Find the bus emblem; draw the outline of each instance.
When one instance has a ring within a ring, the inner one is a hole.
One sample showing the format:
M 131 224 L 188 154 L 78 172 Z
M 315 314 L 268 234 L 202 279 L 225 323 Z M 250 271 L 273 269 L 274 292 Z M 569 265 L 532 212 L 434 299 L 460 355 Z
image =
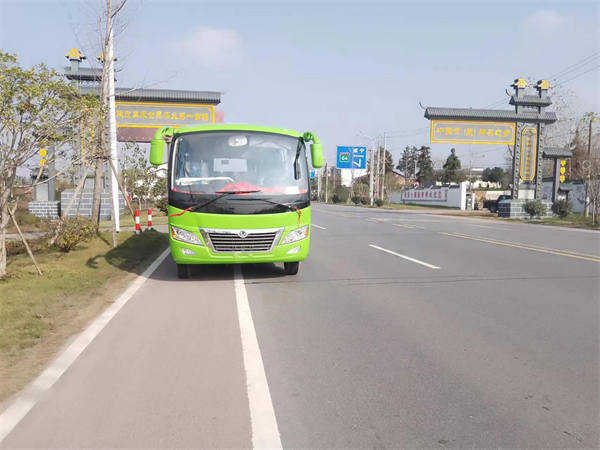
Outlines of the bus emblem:
M 242 230 L 240 231 L 239 231 L 238 235 L 241 239 L 245 239 L 246 238 L 248 234 L 247 231 L 243 230 Z

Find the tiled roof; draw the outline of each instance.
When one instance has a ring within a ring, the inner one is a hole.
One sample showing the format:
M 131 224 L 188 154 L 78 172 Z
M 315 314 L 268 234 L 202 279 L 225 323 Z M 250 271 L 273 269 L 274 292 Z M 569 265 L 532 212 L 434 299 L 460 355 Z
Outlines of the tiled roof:
M 546 157 L 562 157 L 564 158 L 573 156 L 571 150 L 567 148 L 551 147 L 546 147 L 544 148 L 543 149 L 543 156 Z
M 116 99 L 122 101 L 126 100 L 133 101 L 167 101 L 177 103 L 206 103 L 216 105 L 220 103 L 221 92 L 207 91 L 171 90 L 167 89 L 138 89 L 116 88 Z M 98 95 L 100 87 L 80 86 L 79 90 L 83 95 L 93 94 Z
M 517 113 L 512 110 L 478 109 L 468 108 L 456 108 L 434 107 L 427 107 L 424 116 L 429 119 L 466 120 L 512 121 L 552 123 L 557 120 L 556 114 L 552 112 L 539 113 L 534 111 L 529 111 Z
M 102 73 L 102 69 L 88 68 L 81 67 L 76 71 L 72 71 L 70 67 L 64 67 L 64 74 L 68 80 L 78 80 L 93 81 L 100 80 Z
M 543 106 L 548 106 L 552 104 L 551 99 L 547 97 L 545 98 L 540 98 L 539 96 L 531 95 L 526 95 L 521 97 L 517 97 L 513 94 L 509 102 L 512 105 L 520 105 Z

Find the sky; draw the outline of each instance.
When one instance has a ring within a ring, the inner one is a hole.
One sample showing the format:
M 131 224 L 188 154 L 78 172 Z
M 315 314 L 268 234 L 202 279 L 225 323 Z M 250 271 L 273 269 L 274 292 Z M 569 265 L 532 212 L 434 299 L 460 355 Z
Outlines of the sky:
M 374 137 L 387 132 L 386 145 L 397 161 L 405 145 L 431 145 L 434 162 L 440 164 L 450 152 L 450 144 L 429 144 L 429 123 L 421 106 L 437 106 L 510 109 L 505 91 L 517 76 L 534 81 L 548 77 L 556 89 L 549 92 L 568 97 L 568 116 L 577 117 L 587 111 L 600 112 L 600 1 L 421 1 L 417 2 L 283 1 L 273 2 L 237 1 L 129 0 L 120 18 L 121 22 L 116 40 L 117 86 L 221 91 L 225 122 L 257 124 L 315 132 L 321 139 L 328 164 L 335 163 L 336 145 L 371 145 Z M 84 65 L 97 68 L 95 57 L 99 52 L 98 17 L 102 7 L 102 0 L 0 0 L 0 50 L 18 54 L 21 65 L 28 66 L 42 62 L 59 70 L 68 63 L 64 56 L 71 47 L 80 48 L 88 57 Z M 480 145 L 455 145 L 464 167 L 482 167 L 506 164 L 506 148 Z

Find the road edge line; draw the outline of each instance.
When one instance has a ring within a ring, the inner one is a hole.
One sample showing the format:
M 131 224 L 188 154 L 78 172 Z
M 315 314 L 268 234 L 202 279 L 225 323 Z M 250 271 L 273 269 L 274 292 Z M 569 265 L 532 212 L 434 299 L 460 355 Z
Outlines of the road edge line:
M 44 393 L 53 386 L 119 311 L 127 303 L 170 253 L 170 248 L 166 248 L 146 269 L 143 273 L 138 276 L 114 302 L 88 325 L 63 352 L 50 363 L 43 372 L 20 393 L 0 415 L 0 445 L 13 430 L 36 404 Z
M 265 370 L 253 320 L 241 267 L 238 263 L 234 268 L 234 285 L 243 356 L 252 435 L 252 448 L 282 448 L 281 440 Z
M 377 246 L 373 244 L 369 244 L 369 246 L 376 249 L 393 255 L 412 262 L 418 264 L 419 264 L 434 270 L 440 269 L 440 267 L 410 257 L 405 255 L 400 254 L 390 250 Z

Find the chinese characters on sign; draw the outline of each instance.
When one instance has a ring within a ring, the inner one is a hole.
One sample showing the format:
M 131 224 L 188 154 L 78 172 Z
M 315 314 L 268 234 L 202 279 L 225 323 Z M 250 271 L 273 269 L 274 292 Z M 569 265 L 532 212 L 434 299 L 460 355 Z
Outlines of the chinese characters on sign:
M 156 127 L 169 126 L 178 127 L 186 125 L 200 125 L 214 122 L 214 106 L 210 105 L 193 105 L 168 103 L 120 102 L 116 102 L 116 118 L 118 127 Z
M 366 147 L 337 146 L 337 160 L 336 167 L 339 169 L 366 169 Z
M 431 143 L 460 143 L 483 144 L 514 144 L 515 140 L 515 123 L 497 122 L 450 121 L 440 120 L 431 120 Z
M 520 176 L 523 181 L 533 181 L 536 173 L 537 153 L 537 128 L 532 126 L 523 127 L 521 134 L 521 141 L 520 145 L 521 149 L 520 164 Z
M 401 199 L 404 201 L 410 201 L 415 200 L 424 201 L 447 202 L 447 189 L 411 189 L 409 190 L 402 191 L 402 195 Z

